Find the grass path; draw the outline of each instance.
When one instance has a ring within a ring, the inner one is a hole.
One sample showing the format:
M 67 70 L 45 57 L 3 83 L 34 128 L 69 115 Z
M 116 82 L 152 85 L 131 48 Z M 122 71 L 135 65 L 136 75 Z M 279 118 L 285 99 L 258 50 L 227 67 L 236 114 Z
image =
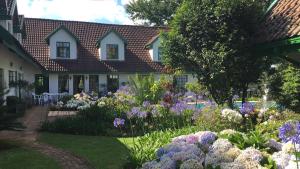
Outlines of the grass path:
M 127 160 L 129 156 L 129 152 L 127 148 L 124 144 L 124 141 L 128 143 L 125 139 L 121 139 L 109 137 L 93 136 L 82 136 L 59 134 L 41 133 L 40 137 L 38 141 L 48 144 L 52 146 L 60 148 L 71 152 L 86 159 L 93 166 L 98 169 L 121 169 L 124 164 L 126 164 Z
M 0 169 L 62 169 L 62 168 L 55 160 L 44 155 L 36 151 L 27 148 L 23 148 L 22 146 L 17 143 L 10 141 L 2 141 L 4 140 L 0 141 Z

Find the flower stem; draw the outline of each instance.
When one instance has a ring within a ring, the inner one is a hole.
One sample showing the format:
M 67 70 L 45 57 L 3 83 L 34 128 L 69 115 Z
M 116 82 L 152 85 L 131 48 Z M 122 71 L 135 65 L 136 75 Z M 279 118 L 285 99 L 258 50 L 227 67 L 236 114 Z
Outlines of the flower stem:
M 297 167 L 297 169 L 299 169 L 298 158 L 297 150 L 296 147 L 296 143 L 294 143 L 295 155 Z

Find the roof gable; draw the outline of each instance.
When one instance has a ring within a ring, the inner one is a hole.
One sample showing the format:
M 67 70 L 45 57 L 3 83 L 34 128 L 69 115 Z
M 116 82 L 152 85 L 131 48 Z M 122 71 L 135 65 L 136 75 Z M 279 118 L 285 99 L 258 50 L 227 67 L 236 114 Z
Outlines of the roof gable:
M 154 43 L 159 39 L 160 35 L 159 34 L 157 35 L 150 39 L 150 40 L 145 46 L 146 49 L 151 49 L 152 48 Z
M 61 72 L 84 73 L 109 73 L 113 72 L 130 73 L 164 72 L 164 67 L 161 63 L 152 61 L 149 50 L 145 49 L 145 45 L 155 36 L 161 31 L 162 27 L 141 26 L 133 25 L 127 25 L 107 24 L 88 22 L 45 19 L 28 18 L 24 18 L 24 23 L 26 26 L 26 38 L 22 41 L 24 46 L 33 57 L 40 63 L 41 63 L 48 72 Z M 80 43 L 77 44 L 77 60 L 56 60 L 50 59 L 49 46 L 46 42 L 45 38 L 63 24 L 67 28 L 79 39 Z M 128 42 L 124 50 L 125 60 L 123 61 L 115 61 L 99 60 L 99 51 L 96 46 L 97 43 L 100 37 L 103 37 L 113 29 L 121 34 Z
M 127 40 L 118 32 L 114 29 L 111 29 L 107 31 L 97 42 L 97 47 L 99 47 L 102 40 L 106 37 L 112 33 L 113 33 L 119 37 L 125 44 L 127 44 Z
M 51 37 L 59 31 L 62 30 L 69 34 L 71 36 L 75 39 L 78 44 L 79 40 L 79 39 L 69 30 L 63 25 L 62 25 L 56 29 L 48 35 L 45 39 L 48 44 L 49 44 L 49 41 Z
M 274 1 L 273 6 L 271 6 L 265 18 L 259 28 L 257 35 L 257 41 L 258 43 L 269 42 L 291 38 L 298 36 L 300 36 L 300 14 L 299 16 L 300 10 L 300 1 L 296 0 L 277 0 L 279 1 Z

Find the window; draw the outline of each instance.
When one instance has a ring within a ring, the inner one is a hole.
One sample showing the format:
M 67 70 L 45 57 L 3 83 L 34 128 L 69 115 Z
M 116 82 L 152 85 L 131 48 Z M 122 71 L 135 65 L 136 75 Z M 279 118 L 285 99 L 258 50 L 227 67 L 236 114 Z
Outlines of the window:
M 118 45 L 116 44 L 108 44 L 106 45 L 107 59 L 111 59 L 112 60 L 117 59 L 119 58 L 118 53 L 119 53 L 118 50 Z
M 4 89 L 5 88 L 4 79 L 4 74 L 3 69 L 0 69 L 0 90 Z
M 57 58 L 70 58 L 70 43 L 68 42 L 56 42 L 57 52 Z
M 9 71 L 9 83 L 15 82 L 17 79 L 17 72 L 13 71 Z
M 18 80 L 24 80 L 24 74 L 22 73 L 18 73 Z
M 158 50 L 157 61 L 161 61 L 162 59 L 162 48 L 160 47 L 158 47 Z
M 107 90 L 110 92 L 116 92 L 118 90 L 119 86 L 119 76 L 117 75 L 107 75 Z
M 185 85 L 188 81 L 188 75 L 182 75 L 178 76 L 175 76 L 174 82 L 176 87 L 177 88 L 182 89 L 186 86 Z
M 58 85 L 59 93 L 63 93 L 67 92 L 68 94 L 69 90 L 69 76 L 67 75 L 59 75 L 58 78 Z
M 7 29 L 11 34 L 12 32 L 12 24 L 9 22 L 7 22 Z
M 90 75 L 89 78 L 89 90 L 92 92 L 98 92 L 99 90 L 99 80 L 98 75 Z

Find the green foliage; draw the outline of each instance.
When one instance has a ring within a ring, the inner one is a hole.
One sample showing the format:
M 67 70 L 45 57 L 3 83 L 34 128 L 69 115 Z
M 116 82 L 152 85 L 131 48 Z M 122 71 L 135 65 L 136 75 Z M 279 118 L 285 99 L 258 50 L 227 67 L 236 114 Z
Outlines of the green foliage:
M 137 103 L 141 105 L 145 100 L 150 101 L 153 103 L 157 103 L 161 98 L 164 91 L 161 84 L 161 81 L 155 81 L 154 76 L 155 75 L 144 76 L 136 74 L 134 77 L 130 77 L 129 80 L 129 84 L 132 90 L 133 90 L 134 96 L 137 102 Z
M 29 83 L 27 81 L 23 80 L 18 80 L 16 81 L 10 82 L 9 86 L 12 87 L 16 87 L 18 91 L 18 95 L 20 102 L 22 98 L 22 90 L 27 88 L 29 85 Z
M 199 131 L 197 127 L 188 127 L 180 129 L 174 130 L 169 129 L 164 131 L 156 131 L 145 135 L 141 137 L 134 138 L 133 143 L 132 141 L 133 145 L 130 148 L 131 153 L 130 162 L 131 162 L 133 166 L 141 166 L 144 162 L 148 161 L 153 160 L 156 158 L 156 152 L 159 148 L 164 146 L 171 142 L 171 139 L 178 136 L 183 135 L 189 134 L 194 132 Z
M 42 124 L 41 130 L 44 131 L 59 133 L 75 134 L 86 135 L 105 135 L 110 134 L 107 132 L 112 130 L 110 129 L 113 129 L 113 125 L 114 115 L 107 107 L 104 107 L 100 108 L 96 106 L 91 106 L 93 107 L 80 111 L 78 115 L 69 117 L 59 118 L 52 122 L 47 121 Z
M 183 1 L 184 0 L 135 0 L 137 1 L 132 1 L 126 6 L 126 10 L 129 14 L 132 20 L 146 20 L 148 24 L 154 24 L 158 26 L 161 26 L 166 24 L 172 19 L 173 15 L 178 7 Z
M 295 111 L 300 112 L 300 69 L 293 66 L 294 65 L 284 63 L 280 65 L 279 65 L 275 73 L 271 76 L 270 81 L 270 87 L 271 91 L 270 92 L 272 96 L 280 105 L 285 106 L 285 107 Z
M 127 158 L 129 155 L 129 151 L 125 144 L 127 143 L 130 144 L 130 142 L 125 141 L 129 139 L 119 139 L 114 137 L 92 136 L 67 135 L 62 134 L 42 133 L 41 134 L 38 141 L 70 152 L 75 155 L 83 158 L 87 160 L 91 164 L 93 169 L 123 169 L 123 165 L 127 162 Z M 38 169 L 45 169 L 42 167 Z M 129 169 L 134 169 L 133 167 Z
M 177 11 L 171 24 L 171 31 L 163 35 L 163 57 L 166 64 L 174 68 L 182 68 L 194 72 L 200 81 L 208 90 L 216 102 L 220 104 L 227 102 L 232 106 L 232 96 L 236 93 L 247 90 L 249 84 L 257 81 L 261 72 L 265 69 L 265 57 L 257 56 L 253 51 L 252 46 L 254 42 L 252 38 L 255 32 L 263 12 L 260 1 L 234 0 L 220 0 L 216 1 L 206 0 L 186 0 Z
M 270 137 L 268 136 L 270 135 L 264 134 L 258 130 L 254 130 L 246 134 L 242 133 L 237 133 L 225 136 L 222 136 L 227 139 L 241 149 L 245 149 L 249 147 L 253 147 L 257 149 L 263 150 L 267 150 L 268 148 L 269 147 L 265 144 L 269 141 Z
M 198 128 L 204 131 L 212 131 L 219 132 L 226 129 L 231 129 L 240 130 L 240 125 L 237 125 L 227 121 L 223 120 L 221 116 L 222 107 L 207 107 L 203 108 L 200 115 L 197 119 L 196 124 Z

